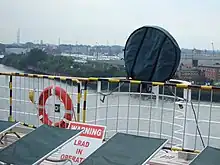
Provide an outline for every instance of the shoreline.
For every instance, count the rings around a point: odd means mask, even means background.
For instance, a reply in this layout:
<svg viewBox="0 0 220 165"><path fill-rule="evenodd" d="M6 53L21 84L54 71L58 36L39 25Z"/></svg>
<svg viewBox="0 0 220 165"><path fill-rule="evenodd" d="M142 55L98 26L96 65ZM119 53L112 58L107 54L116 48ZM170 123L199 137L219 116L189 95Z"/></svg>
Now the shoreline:
<svg viewBox="0 0 220 165"><path fill-rule="evenodd" d="M31 68L16 68L12 66L6 65L2 64L7 67L11 67L15 69L18 69L24 71L24 73L41 74L54 75L54 74L55 73L50 73L38 70ZM111 92L112 91L118 87L118 83L110 83L112 84L108 85L108 82L102 82L102 90L103 90L107 91L109 85L109 91ZM211 101L211 91L202 90L200 100L203 101ZM197 101L199 97L198 94L199 93L198 90L193 89L191 92L191 100L193 101ZM213 92L212 102L220 102L220 92ZM129 85L127 84L125 84L120 87L120 92L129 92ZM91 90L96 90L97 88L96 82L92 82L94 83L88 83L88 88L93 89ZM138 86L137 84L133 84L131 87L130 93L131 92L137 92ZM181 89L177 89L176 91L176 95L179 97L183 97L183 93ZM164 94L168 95L172 95L172 94L168 88L164 88ZM61 82L66 82L67 84L72 85L72 82L64 81ZM55 75L60 76L60 75L67 76L59 73L56 73ZM163 87L160 87L160 93L162 93L163 91Z"/></svg>

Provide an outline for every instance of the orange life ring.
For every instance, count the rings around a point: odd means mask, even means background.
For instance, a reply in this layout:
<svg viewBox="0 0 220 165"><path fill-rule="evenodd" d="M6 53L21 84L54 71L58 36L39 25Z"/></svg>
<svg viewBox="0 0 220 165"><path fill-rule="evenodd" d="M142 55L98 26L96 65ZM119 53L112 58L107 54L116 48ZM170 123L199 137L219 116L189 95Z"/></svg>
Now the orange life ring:
<svg viewBox="0 0 220 165"><path fill-rule="evenodd" d="M39 117L42 123L46 124L51 126L52 125L56 127L68 128L68 122L72 120L73 116L74 116L75 121L76 120L75 118L74 109L71 98L70 97L63 88L56 86L50 86L46 88L45 88L41 94L40 93L39 101L39 105L38 109L39 113ZM59 97L59 98L64 104L64 106L66 110L63 120L62 120L58 122L54 123L50 120L47 113L46 112L45 105L47 100L52 94L53 89L55 91L55 95Z"/></svg>

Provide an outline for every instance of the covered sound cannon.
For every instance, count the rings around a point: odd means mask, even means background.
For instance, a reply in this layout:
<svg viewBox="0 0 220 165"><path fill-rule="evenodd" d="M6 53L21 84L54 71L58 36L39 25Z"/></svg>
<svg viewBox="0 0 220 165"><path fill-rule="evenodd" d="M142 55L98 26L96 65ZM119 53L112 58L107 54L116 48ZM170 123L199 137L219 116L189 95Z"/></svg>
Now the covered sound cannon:
<svg viewBox="0 0 220 165"><path fill-rule="evenodd" d="M165 82L173 77L180 63L180 59L181 51L177 43L173 37L167 31L160 27L152 26L145 26L136 30L131 34L126 42L124 53L125 68L127 73L127 77L138 80L147 81Z"/></svg>

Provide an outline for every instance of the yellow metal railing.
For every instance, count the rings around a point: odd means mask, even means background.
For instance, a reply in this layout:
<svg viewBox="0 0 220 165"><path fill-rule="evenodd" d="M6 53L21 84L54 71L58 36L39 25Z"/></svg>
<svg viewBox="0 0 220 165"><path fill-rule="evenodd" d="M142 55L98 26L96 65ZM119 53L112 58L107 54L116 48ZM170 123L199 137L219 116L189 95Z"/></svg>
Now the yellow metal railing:
<svg viewBox="0 0 220 165"><path fill-rule="evenodd" d="M216 93L220 93L219 91L220 87L212 86L205 86L182 84L155 82L148 82L136 80L131 80L112 78L94 78L96 77L84 78L33 74L13 73L0 73L0 87L2 89L8 90L8 86L1 82L2 77L9 78L9 96L2 94L0 100L4 106L0 107L0 111L11 121L19 121L24 125L30 127L35 128L42 124L39 120L37 106L38 101L32 102L28 99L28 92L32 90L38 98L43 89L51 85L60 86L65 89L72 99L76 114L76 121L80 122L106 125L107 129L107 138L116 132L119 131L147 136L169 139L169 146L165 147L174 150L181 150L189 152L197 152L202 149L205 145L218 145L220 141L220 135L215 131L220 125L220 104L214 103L213 99ZM143 93L141 86L146 85L152 86L154 93ZM62 120L63 116L54 112L50 113L49 117L53 120ZM180 90L185 91L186 97L179 97L177 93ZM204 90L209 101L202 103L203 92ZM190 94L194 91L192 95L196 95L197 100L188 99ZM46 105L51 108L55 105L55 99ZM166 95L166 88L172 89L171 95ZM132 87L140 89L135 91Z"/></svg>

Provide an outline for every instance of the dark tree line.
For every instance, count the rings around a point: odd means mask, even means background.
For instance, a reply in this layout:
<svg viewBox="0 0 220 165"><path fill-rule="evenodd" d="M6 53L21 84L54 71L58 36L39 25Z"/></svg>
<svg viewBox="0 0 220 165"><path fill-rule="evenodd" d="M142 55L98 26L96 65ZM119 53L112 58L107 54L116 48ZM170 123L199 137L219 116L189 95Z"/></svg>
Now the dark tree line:
<svg viewBox="0 0 220 165"><path fill-rule="evenodd" d="M126 76L125 70L123 66L119 66L110 64L103 63L95 61L87 61L86 63L76 62L75 63L76 58L68 56L55 56L48 54L40 49L32 49L29 53L25 54L13 54L5 56L1 61L2 64L16 68L24 71L33 70L37 72L42 73L61 75L71 76L88 77L94 76L97 77L107 77Z"/></svg>

